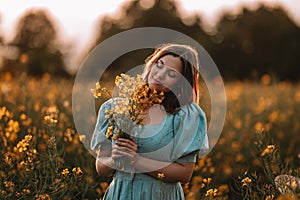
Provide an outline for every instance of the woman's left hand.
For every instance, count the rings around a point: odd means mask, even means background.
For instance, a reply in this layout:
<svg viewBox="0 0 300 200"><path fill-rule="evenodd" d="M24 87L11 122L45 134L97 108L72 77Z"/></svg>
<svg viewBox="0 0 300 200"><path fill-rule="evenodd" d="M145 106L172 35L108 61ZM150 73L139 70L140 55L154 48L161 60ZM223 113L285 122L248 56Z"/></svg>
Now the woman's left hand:
<svg viewBox="0 0 300 200"><path fill-rule="evenodd" d="M128 158L132 161L134 162L136 158L137 154L137 147L138 149L136 142L132 139L119 138L116 143L116 147L118 148L120 154L127 157Z"/></svg>

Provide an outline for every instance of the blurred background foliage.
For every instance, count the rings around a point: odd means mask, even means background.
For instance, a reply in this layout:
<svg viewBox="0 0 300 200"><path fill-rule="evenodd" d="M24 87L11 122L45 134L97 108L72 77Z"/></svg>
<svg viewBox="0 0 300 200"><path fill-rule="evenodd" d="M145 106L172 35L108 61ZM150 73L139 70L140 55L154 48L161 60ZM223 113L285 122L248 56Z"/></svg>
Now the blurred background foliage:
<svg viewBox="0 0 300 200"><path fill-rule="evenodd" d="M222 75L225 80L258 80L265 74L270 74L274 79L295 81L299 81L300 50L300 29L288 16L282 7L270 7L262 4L255 11L245 7L241 13L236 15L228 11L224 12L215 26L208 28L203 25L200 14L187 15L182 13L177 2L169 0L157 0L155 1L129 1L123 4L115 15L102 16L96 24L94 35L95 41L86 46L88 53L98 44L113 35L132 28L153 26L169 28L184 33L199 42L208 52L216 63ZM14 72L21 71L26 72L30 75L39 76L46 72L57 76L74 76L66 67L67 60L72 59L67 53L69 47L60 40L55 20L47 10L30 10L19 19L15 37L11 42L4 44L0 37L0 42L3 58L1 70ZM110 69L116 72L126 71L134 66L141 65L151 50L146 49L130 53L117 59L112 65ZM70 66L75 70L79 66Z"/></svg>
<svg viewBox="0 0 300 200"><path fill-rule="evenodd" d="M19 21L16 28L16 35L13 40L13 41L6 45L10 59L5 59L3 63L3 70L12 72L16 71L29 73L27 74L35 76L40 76L46 73L52 74L54 75L65 76L69 75L65 69L64 58L62 53L60 50L60 45L56 43L57 37L58 37L56 28L55 23L51 18L48 13L44 10L36 10L24 14Z"/></svg>

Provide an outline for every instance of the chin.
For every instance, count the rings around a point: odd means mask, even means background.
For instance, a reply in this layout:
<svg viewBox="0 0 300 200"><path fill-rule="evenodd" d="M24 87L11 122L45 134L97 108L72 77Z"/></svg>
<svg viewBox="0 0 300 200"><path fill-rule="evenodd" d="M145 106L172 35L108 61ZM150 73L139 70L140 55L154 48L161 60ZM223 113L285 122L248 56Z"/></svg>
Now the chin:
<svg viewBox="0 0 300 200"><path fill-rule="evenodd" d="M149 84L149 88L153 90L155 89L155 90L160 92L161 90L162 92L163 88L161 85L155 84Z"/></svg>

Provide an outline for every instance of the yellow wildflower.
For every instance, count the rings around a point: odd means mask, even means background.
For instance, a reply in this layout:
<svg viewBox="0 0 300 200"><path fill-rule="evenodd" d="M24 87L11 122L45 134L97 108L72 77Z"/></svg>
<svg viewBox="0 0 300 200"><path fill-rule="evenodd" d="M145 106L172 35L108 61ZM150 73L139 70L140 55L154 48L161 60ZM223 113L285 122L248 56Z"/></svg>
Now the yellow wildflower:
<svg viewBox="0 0 300 200"><path fill-rule="evenodd" d="M55 106L51 106L47 108L46 112L49 113L58 114L59 112L58 108Z"/></svg>
<svg viewBox="0 0 300 200"><path fill-rule="evenodd" d="M269 195L264 199L267 200L273 200L274 199L274 195Z"/></svg>
<svg viewBox="0 0 300 200"><path fill-rule="evenodd" d="M7 189L8 187L8 189L11 193L13 190L14 185L15 186L13 182L9 181L5 181L4 184Z"/></svg>
<svg viewBox="0 0 300 200"><path fill-rule="evenodd" d="M218 190L216 189L209 189L206 193L206 195L204 196L213 197L217 196Z"/></svg>
<svg viewBox="0 0 300 200"><path fill-rule="evenodd" d="M67 174L68 176L69 172L68 168L65 168L61 173L61 174L66 176Z"/></svg>
<svg viewBox="0 0 300 200"><path fill-rule="evenodd" d="M73 173L77 175L79 175L83 173L80 167L74 167L72 170Z"/></svg>
<svg viewBox="0 0 300 200"><path fill-rule="evenodd" d="M44 118L45 121L49 123L54 124L58 123L58 120L48 115L47 114Z"/></svg>
<svg viewBox="0 0 300 200"><path fill-rule="evenodd" d="M157 176L158 179L163 180L161 179L165 178L165 174L163 173L158 173Z"/></svg>
<svg viewBox="0 0 300 200"><path fill-rule="evenodd" d="M115 84L118 88L118 97L113 99L113 107L105 112L105 118L109 119L110 126L107 130L106 135L107 138L114 140L120 137L127 137L125 132L132 129L134 125L143 125L143 119L139 118L140 114L146 109L151 107L153 105L162 102L163 94L156 91L150 91L150 89L140 74L135 77L133 77L123 73L115 77ZM104 90L111 96L112 96L110 92L103 88L100 83L96 83L96 89L91 89L96 99Z"/></svg>
<svg viewBox="0 0 300 200"><path fill-rule="evenodd" d="M212 178L204 178L203 181L203 183L208 184L211 182Z"/></svg>
<svg viewBox="0 0 300 200"><path fill-rule="evenodd" d="M242 181L242 186L244 187L249 185L247 184L249 184L253 181L248 177L244 178Z"/></svg>
<svg viewBox="0 0 300 200"><path fill-rule="evenodd" d="M7 125L6 132L15 132L16 133L20 131L19 124L17 121L11 120L10 120Z"/></svg>
<svg viewBox="0 0 300 200"><path fill-rule="evenodd" d="M30 194L31 191L28 189L24 189L22 190L24 194Z"/></svg>
<svg viewBox="0 0 300 200"><path fill-rule="evenodd" d="M98 81L96 84L96 89L100 89L101 87L101 85Z"/></svg>
<svg viewBox="0 0 300 200"><path fill-rule="evenodd" d="M291 189L295 190L296 188L297 190L298 185L296 181L295 180L291 182L290 185Z"/></svg>
<svg viewBox="0 0 300 200"><path fill-rule="evenodd" d="M14 149L15 152L17 152L21 153L27 150L27 147L31 144L29 143L32 139L32 135L26 135L25 138L20 141Z"/></svg>
<svg viewBox="0 0 300 200"><path fill-rule="evenodd" d="M47 194L40 194L36 195L36 200L51 200L51 197Z"/></svg>
<svg viewBox="0 0 300 200"><path fill-rule="evenodd" d="M4 197L8 194L7 193L5 190L1 190L1 196Z"/></svg>
<svg viewBox="0 0 300 200"><path fill-rule="evenodd" d="M109 126L107 129L106 136L107 138L111 137L111 136L113 133L113 126Z"/></svg>
<svg viewBox="0 0 300 200"><path fill-rule="evenodd" d="M274 149L275 151L275 146L273 145L268 145L263 151L261 154L262 157L266 156L265 155L273 153Z"/></svg>
<svg viewBox="0 0 300 200"><path fill-rule="evenodd" d="M261 122L257 122L256 124L255 122L254 128L256 133L262 133L264 130L264 124Z"/></svg>
<svg viewBox="0 0 300 200"><path fill-rule="evenodd" d="M97 89L91 89L91 93L92 92L94 97L97 98L101 97L102 95L102 91Z"/></svg>
<svg viewBox="0 0 300 200"><path fill-rule="evenodd" d="M27 117L24 113L20 115L20 119L23 120L25 120Z"/></svg>
<svg viewBox="0 0 300 200"><path fill-rule="evenodd" d="M84 141L86 139L86 135L79 135L79 139L80 141Z"/></svg>
<svg viewBox="0 0 300 200"><path fill-rule="evenodd" d="M120 134L118 132L114 137L110 138L113 140L117 140L120 136Z"/></svg>
<svg viewBox="0 0 300 200"><path fill-rule="evenodd" d="M6 107L1 107L0 110L0 119L1 121L2 117L6 115Z"/></svg>
<svg viewBox="0 0 300 200"><path fill-rule="evenodd" d="M223 184L219 186L218 185L218 189L219 193L224 194L229 192L230 190L228 185L227 184Z"/></svg>

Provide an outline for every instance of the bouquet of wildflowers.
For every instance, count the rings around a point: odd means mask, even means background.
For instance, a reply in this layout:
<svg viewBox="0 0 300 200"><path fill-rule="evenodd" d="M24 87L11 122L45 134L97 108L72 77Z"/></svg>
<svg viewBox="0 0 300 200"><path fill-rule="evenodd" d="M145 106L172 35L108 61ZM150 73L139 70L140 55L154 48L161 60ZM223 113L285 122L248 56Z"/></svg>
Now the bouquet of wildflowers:
<svg viewBox="0 0 300 200"><path fill-rule="evenodd" d="M150 108L153 104L159 104L163 101L164 97L164 92L158 92L155 90L151 90L144 80L140 74L134 77L124 74L119 75L121 76L116 76L115 80L115 84L117 87L118 93L117 97L112 98L113 102L112 108L106 111L106 117L109 121L109 125L105 136L111 140L116 140L121 137L122 138L130 138L130 135L138 134L137 133L133 133L134 127L143 125L143 119L142 115L145 110ZM96 99L102 96L103 92L106 92L111 97L113 97L111 92L109 91L98 82L96 84L96 89L90 89Z"/></svg>

